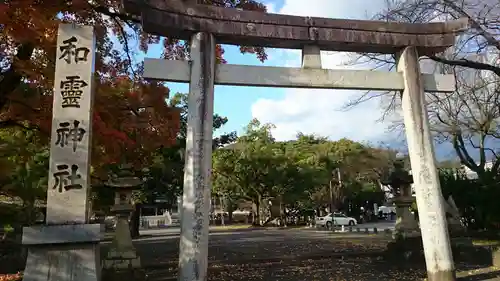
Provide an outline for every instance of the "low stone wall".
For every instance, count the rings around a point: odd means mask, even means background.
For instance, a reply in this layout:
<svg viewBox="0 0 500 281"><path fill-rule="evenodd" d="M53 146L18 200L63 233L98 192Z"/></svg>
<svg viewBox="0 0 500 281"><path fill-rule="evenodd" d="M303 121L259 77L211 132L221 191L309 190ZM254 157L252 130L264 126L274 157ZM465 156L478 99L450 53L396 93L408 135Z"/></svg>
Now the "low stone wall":
<svg viewBox="0 0 500 281"><path fill-rule="evenodd" d="M168 227L173 227L178 226L180 225L178 220L176 219L169 219L168 217L164 216L144 216L140 218L140 228L143 229L161 228Z"/></svg>
<svg viewBox="0 0 500 281"><path fill-rule="evenodd" d="M376 234L380 234L380 233L392 235L393 229L391 228L382 228L372 227L352 226L335 226L335 227L328 229L325 227L320 228L326 231L331 231L337 233L357 233Z"/></svg>

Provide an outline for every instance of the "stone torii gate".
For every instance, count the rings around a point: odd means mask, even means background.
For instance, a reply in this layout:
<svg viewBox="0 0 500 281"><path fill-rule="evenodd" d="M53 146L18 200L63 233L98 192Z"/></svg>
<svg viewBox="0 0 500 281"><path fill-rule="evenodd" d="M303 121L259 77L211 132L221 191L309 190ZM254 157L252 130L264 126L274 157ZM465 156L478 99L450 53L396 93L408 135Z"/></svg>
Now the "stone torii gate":
<svg viewBox="0 0 500 281"><path fill-rule="evenodd" d="M318 18L270 14L196 4L196 0L184 2L179 0L122 0L125 12L141 18L143 30L149 33L179 39L190 40L190 61L145 59L144 78L189 83L188 123L179 262L179 281L205 281L207 276L208 226L212 140L212 125L214 84L249 86L336 89L389 90L402 92L402 107L419 213L428 277L430 281L455 281L455 273L440 186L437 172L424 92L453 92L455 88L454 76L421 74L418 60L421 55L429 55L443 51L454 44L456 34L469 27L467 20L421 24ZM215 42L222 44L298 49L302 49L302 68L269 67L215 64ZM389 72L354 70L327 70L321 68L320 50L394 54L398 55L397 72Z"/></svg>

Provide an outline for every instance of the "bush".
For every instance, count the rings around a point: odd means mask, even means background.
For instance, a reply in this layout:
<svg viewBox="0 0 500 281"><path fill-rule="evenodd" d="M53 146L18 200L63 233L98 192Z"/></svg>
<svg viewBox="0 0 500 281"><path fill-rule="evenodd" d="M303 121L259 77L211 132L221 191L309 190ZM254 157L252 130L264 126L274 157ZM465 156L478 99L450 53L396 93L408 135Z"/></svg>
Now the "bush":
<svg viewBox="0 0 500 281"><path fill-rule="evenodd" d="M500 195L500 189L498 185L500 177L495 173L490 171L480 175L478 179L468 179L464 173L448 170L440 170L440 179L443 195L446 200L451 195L455 202L462 218L464 225L470 230L488 230L495 231L500 229L500 205L499 201Z"/></svg>
<svg viewBox="0 0 500 281"><path fill-rule="evenodd" d="M14 225L20 221L21 219L22 209L18 206L14 204L4 204L0 203L0 226L3 225Z"/></svg>

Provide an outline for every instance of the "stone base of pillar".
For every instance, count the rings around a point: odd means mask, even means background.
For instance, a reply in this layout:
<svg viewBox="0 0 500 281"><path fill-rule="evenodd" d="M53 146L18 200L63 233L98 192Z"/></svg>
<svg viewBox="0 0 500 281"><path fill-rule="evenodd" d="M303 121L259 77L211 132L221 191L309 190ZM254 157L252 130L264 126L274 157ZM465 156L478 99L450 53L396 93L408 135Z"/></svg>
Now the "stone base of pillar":
<svg viewBox="0 0 500 281"><path fill-rule="evenodd" d="M102 280L105 281L145 281L149 278L143 269L120 269L120 270L109 268L111 269L103 269L102 272Z"/></svg>
<svg viewBox="0 0 500 281"><path fill-rule="evenodd" d="M412 237L400 237L390 242L387 247L385 255L387 260L388 259L395 263L412 261L413 262L421 263L425 262L422 237L416 235ZM468 262L474 262L483 261L486 263L490 263L492 258L494 266L495 257L492 252L479 248L473 247L471 240L466 238L452 238L450 241L454 257L457 261ZM500 260L500 253L498 256L498 260Z"/></svg>
<svg viewBox="0 0 500 281"><path fill-rule="evenodd" d="M430 281L455 281L456 279L456 275L454 270L448 270L446 271L442 271L434 272L428 271L427 274L427 280Z"/></svg>
<svg viewBox="0 0 500 281"><path fill-rule="evenodd" d="M500 267L500 249L492 248L491 252L491 256L492 264L494 267Z"/></svg>
<svg viewBox="0 0 500 281"><path fill-rule="evenodd" d="M100 253L100 248L99 243L104 239L104 225L96 224L76 224L74 225L54 225L30 227L24 227L22 241L24 245L28 246L28 255L23 280L28 281L45 281L68 280L95 281L99 281L101 276Z"/></svg>
<svg viewBox="0 0 500 281"><path fill-rule="evenodd" d="M112 248L108 253L107 258L103 260L103 270L102 274L105 281L143 281L147 279L145 272L141 267L140 257L136 255L136 251L132 251L121 253L115 252Z"/></svg>
<svg viewBox="0 0 500 281"><path fill-rule="evenodd" d="M410 211L410 207L413 203L415 199L411 196L399 196L393 199L396 206L396 212L397 218L393 235L394 239L417 237L421 236L419 225L414 216Z"/></svg>
<svg viewBox="0 0 500 281"><path fill-rule="evenodd" d="M106 269L118 269L116 270L123 269L129 269L131 268L136 269L141 268L141 264L139 256L135 258L131 258L127 259L123 258L117 259L112 259L106 258L103 262L103 268Z"/></svg>
<svg viewBox="0 0 500 281"><path fill-rule="evenodd" d="M397 239L416 238L421 239L421 233L418 224L411 213L407 209L406 212L410 213L409 214L405 214L398 217L393 234L393 239L399 240Z"/></svg>
<svg viewBox="0 0 500 281"><path fill-rule="evenodd" d="M137 254L130 235L129 225L127 217L119 214L115 231L115 235L113 240L111 244L106 257L103 261L103 268L108 269L113 268L117 270L122 269L137 268L141 268L140 258Z"/></svg>
<svg viewBox="0 0 500 281"><path fill-rule="evenodd" d="M398 231L395 230L392 234L392 239L397 240L411 238L417 238L421 239L421 235L420 231L406 231L408 230L400 231L402 230Z"/></svg>
<svg viewBox="0 0 500 281"><path fill-rule="evenodd" d="M117 252L113 249L108 252L108 256L103 261L103 270L102 274L105 281L143 281L147 279L145 272L141 267L140 257L136 255L135 250L121 253Z"/></svg>
<svg viewBox="0 0 500 281"><path fill-rule="evenodd" d="M415 261L424 262L424 256L422 238L416 235L412 237L408 236L404 237L400 236L395 239L388 244L386 252L386 258L392 261L399 262Z"/></svg>
<svg viewBox="0 0 500 281"><path fill-rule="evenodd" d="M118 205L113 208L121 210L117 215L118 219L115 231L115 235L105 259L103 261L103 280L110 281L126 281L130 280L137 281L141 281L146 280L146 275L143 269L141 269L141 261L132 242L132 238L131 238L127 212L131 210L130 208Z"/></svg>
<svg viewBox="0 0 500 281"><path fill-rule="evenodd" d="M111 244L111 247L108 252L106 257L103 261L103 268L127 269L130 268L140 268L141 266L140 258L137 254L134 248L124 249L117 248L115 245Z"/></svg>

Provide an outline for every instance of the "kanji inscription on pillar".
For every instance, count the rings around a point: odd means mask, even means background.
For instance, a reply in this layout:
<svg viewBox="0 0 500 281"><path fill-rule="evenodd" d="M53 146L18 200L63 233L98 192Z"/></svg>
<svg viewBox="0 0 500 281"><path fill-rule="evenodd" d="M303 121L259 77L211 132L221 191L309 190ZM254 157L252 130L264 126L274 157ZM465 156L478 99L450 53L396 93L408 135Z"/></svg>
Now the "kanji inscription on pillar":
<svg viewBox="0 0 500 281"><path fill-rule="evenodd" d="M94 61L95 51L95 38L93 26L80 26L69 24L60 24L58 32L55 79L54 84L53 111L49 176L49 182L47 208L47 224L82 223L87 222L87 209L90 186L91 125L92 117Z"/></svg>
<svg viewBox="0 0 500 281"><path fill-rule="evenodd" d="M88 85L86 81L82 79L77 75L72 76L66 76L64 80L61 81L60 86L60 90L62 101L61 107L66 108L70 107L79 108L80 106L80 101L82 97L83 93L85 89Z"/></svg>

